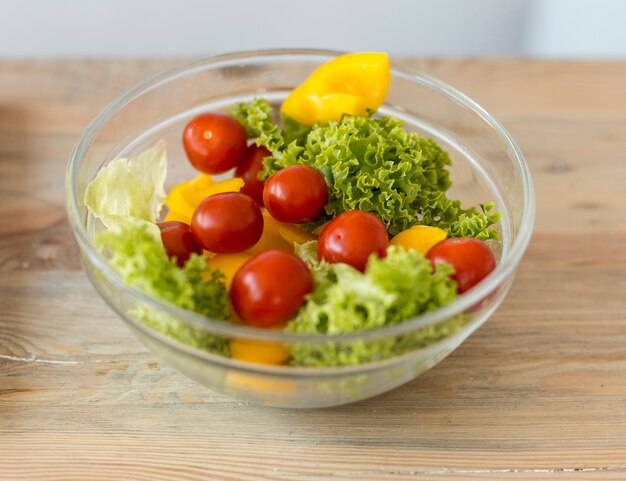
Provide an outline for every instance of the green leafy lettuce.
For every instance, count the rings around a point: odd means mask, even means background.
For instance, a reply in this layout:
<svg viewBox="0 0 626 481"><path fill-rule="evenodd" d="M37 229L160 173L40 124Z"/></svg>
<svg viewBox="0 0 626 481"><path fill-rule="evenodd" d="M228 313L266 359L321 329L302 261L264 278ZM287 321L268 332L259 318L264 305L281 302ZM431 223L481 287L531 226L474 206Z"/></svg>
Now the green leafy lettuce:
<svg viewBox="0 0 626 481"><path fill-rule="evenodd" d="M96 236L96 245L110 254L110 263L120 274L124 282L152 296L161 298L183 308L217 319L229 319L229 298L221 273L210 269L204 256L193 253L183 268L179 268L174 260L169 259L159 237L155 238L148 222L137 220L129 220L126 224L104 231ZM192 328L164 313L156 311L146 306L139 305L131 314L152 328L191 346L227 354L228 348L227 343L201 330Z"/></svg>
<svg viewBox="0 0 626 481"><path fill-rule="evenodd" d="M297 254L313 267L315 286L306 303L287 326L287 331L304 334L321 334L334 335L379 328L397 324L411 317L434 310L448 303L456 297L456 283L450 278L453 268L446 264L437 264L435 271L421 253L396 247L390 247L385 258L371 257L364 274L346 264L314 263L313 258L315 240L298 247ZM301 343L291 347L293 364L305 366L332 366L356 364L380 360L427 345L458 330L463 324L462 316L456 316L437 324L403 335L381 340L326 343Z"/></svg>
<svg viewBox="0 0 626 481"><path fill-rule="evenodd" d="M404 129L402 121L389 117L369 117L344 116L341 121L315 125L309 128L283 116L283 131L273 122L271 105L264 99L256 99L247 104L239 103L229 111L243 125L249 137L256 137L256 143L266 147L273 154L264 160L264 176L268 176L280 169L295 164L306 164L319 170L324 176L329 188L329 200L325 209L325 216L307 227L311 230L346 210L360 209L372 212L386 224L389 234L393 235L416 224L435 226L445 229L450 237L469 236L483 240L498 239L498 232L490 226L499 221L499 214L491 212L493 203L463 209L460 201L449 199L446 194L451 185L447 168L451 164L448 154L439 147L436 142Z"/></svg>
<svg viewBox="0 0 626 481"><path fill-rule="evenodd" d="M124 282L139 289L149 295L163 299L183 308L217 319L227 319L229 315L229 299L220 271L210 271L205 257L193 254L182 269L169 259L163 246L158 228L154 223L158 216L165 198L164 184L167 173L165 143L162 141L131 159L117 158L100 170L95 178L87 187L84 201L91 214L100 219L107 228L95 237L96 245L110 255L110 263L120 274ZM150 327L166 335L191 346L228 355L228 343L199 329L194 329L164 313L139 303L129 314Z"/></svg>

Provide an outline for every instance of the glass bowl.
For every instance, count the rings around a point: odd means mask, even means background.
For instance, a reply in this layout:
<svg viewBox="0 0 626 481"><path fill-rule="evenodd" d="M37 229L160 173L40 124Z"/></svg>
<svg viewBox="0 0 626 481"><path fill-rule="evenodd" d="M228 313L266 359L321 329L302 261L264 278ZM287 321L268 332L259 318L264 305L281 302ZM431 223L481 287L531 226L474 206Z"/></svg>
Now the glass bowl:
<svg viewBox="0 0 626 481"><path fill-rule="evenodd" d="M87 184L113 158L133 156L164 138L168 149L168 188L195 175L182 150L181 131L191 117L203 111L218 111L238 101L248 101L262 95L276 106L320 64L339 54L331 51L297 50L272 50L229 54L206 58L166 71L134 87L107 106L84 131L69 159L66 181L66 199L69 221L79 246L84 268L94 286L134 333L157 357L186 375L211 389L251 402L280 407L307 408L341 405L371 397L406 383L442 360L488 319L505 297L529 240L534 222L534 197L530 172L518 147L501 125L477 104L449 86L429 76L392 67L391 84L381 113L404 119L407 128L434 139L452 156L452 197L463 199L465 206L492 201L503 215L498 226L502 241L493 247L499 264L487 278L453 302L437 310L389 327L334 336L302 335L260 329L213 320L152 297L124 284L92 241L95 223L82 202ZM233 339L266 345L278 343L290 349L309 349L312 354L333 350L338 356L357 347L379 352L378 359L361 364L320 367L273 366L235 360L224 355L208 341L208 349L193 348L197 336L214 341L218 347ZM144 323L141 314L147 311L167 319L166 327L155 330ZM187 337L170 338L172 323L186 331ZM445 328L452 319L460 320L454 329Z"/></svg>

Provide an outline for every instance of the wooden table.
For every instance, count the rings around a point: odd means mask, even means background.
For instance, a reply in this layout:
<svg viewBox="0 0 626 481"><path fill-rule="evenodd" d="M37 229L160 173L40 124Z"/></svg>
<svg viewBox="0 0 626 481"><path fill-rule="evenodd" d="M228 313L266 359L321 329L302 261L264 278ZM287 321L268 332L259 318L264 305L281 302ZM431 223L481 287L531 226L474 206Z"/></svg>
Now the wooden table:
<svg viewBox="0 0 626 481"><path fill-rule="evenodd" d="M374 399L335 409L303 411L280 410L244 404L202 388L159 362L128 331L94 291L82 271L64 213L63 186L66 159L81 130L109 100L140 79L176 62L166 61L0 61L0 480L74 480L337 479L464 479L565 480L626 479L626 62L549 62L498 60L436 60L406 62L455 85L496 115L518 141L534 173L538 204L536 231L509 297L489 322L440 365L405 386Z"/></svg>

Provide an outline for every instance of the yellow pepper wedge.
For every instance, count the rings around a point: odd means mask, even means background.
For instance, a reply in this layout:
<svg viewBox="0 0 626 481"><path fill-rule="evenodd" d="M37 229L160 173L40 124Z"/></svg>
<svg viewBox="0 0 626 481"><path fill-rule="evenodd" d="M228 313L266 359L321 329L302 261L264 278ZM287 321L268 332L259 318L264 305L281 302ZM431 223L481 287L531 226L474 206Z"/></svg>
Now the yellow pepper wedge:
<svg viewBox="0 0 626 481"><path fill-rule="evenodd" d="M413 249L425 255L431 247L447 237L447 232L437 227L418 225L405 230L399 233L390 240L390 245L398 246L402 246L407 249Z"/></svg>
<svg viewBox="0 0 626 481"><path fill-rule="evenodd" d="M301 244L311 240L315 240L316 237L300 229L297 225L293 224L278 222L278 230L283 239L291 246L295 243Z"/></svg>
<svg viewBox="0 0 626 481"><path fill-rule="evenodd" d="M241 178L234 178L225 180L218 182L214 182L211 177L205 174L201 174L195 178L177 185L169 193L166 198L165 203L169 210L164 221L170 221L174 220L183 222L190 224L193 213L198 204L205 198L219 193L228 192L238 192L245 183Z"/></svg>
<svg viewBox="0 0 626 481"><path fill-rule="evenodd" d="M169 209L165 219L167 221L177 220L189 224L193 214L194 208L187 201L183 195L183 192L186 188L188 182L184 182L172 188L168 194L164 203Z"/></svg>
<svg viewBox="0 0 626 481"><path fill-rule="evenodd" d="M347 54L335 58L317 68L301 85L294 89L281 106L281 112L292 119L304 125L312 125L317 122L339 121L343 114L363 116L367 109L377 109L382 105L389 86L390 78L390 64L386 53L367 52Z"/></svg>
<svg viewBox="0 0 626 481"><path fill-rule="evenodd" d="M238 360L260 364L273 365L280 365L290 358L290 353L279 343L267 341L256 341L240 339L234 339L230 341L230 347L231 357Z"/></svg>
<svg viewBox="0 0 626 481"><path fill-rule="evenodd" d="M245 252L255 254L272 249L276 249L289 252L293 252L293 245L287 242L282 236L279 230L279 222L274 219L266 210L262 211L264 223L263 232L258 242L252 247Z"/></svg>
<svg viewBox="0 0 626 481"><path fill-rule="evenodd" d="M235 176L234 178L223 180L212 184L206 187L201 197L197 197L197 204L191 206L195 208L205 198L219 193L232 192L239 192L244 184L244 180Z"/></svg>
<svg viewBox="0 0 626 481"><path fill-rule="evenodd" d="M244 252L237 252L239 253L216 254L211 257L207 255L209 265L213 270L218 269L225 275L225 284L228 289L232 282L233 277L243 264L252 257L252 254Z"/></svg>
<svg viewBox="0 0 626 481"><path fill-rule="evenodd" d="M203 199L207 197L207 192L217 184L223 185L220 182L216 183L209 174L201 173L192 179L184 183L186 187L180 192L189 205L195 208Z"/></svg>
<svg viewBox="0 0 626 481"><path fill-rule="evenodd" d="M183 212L185 213L169 210L165 217L164 222L174 221L183 222L190 225L191 216L193 212L190 214L187 212Z"/></svg>

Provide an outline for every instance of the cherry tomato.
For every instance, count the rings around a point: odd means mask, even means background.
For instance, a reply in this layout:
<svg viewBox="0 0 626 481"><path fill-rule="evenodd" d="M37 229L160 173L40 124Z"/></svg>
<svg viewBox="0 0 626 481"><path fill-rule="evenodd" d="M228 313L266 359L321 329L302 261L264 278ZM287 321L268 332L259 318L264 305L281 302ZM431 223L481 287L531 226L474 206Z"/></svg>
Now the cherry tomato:
<svg viewBox="0 0 626 481"><path fill-rule="evenodd" d="M263 169L263 159L272 154L264 147L255 145L251 145L248 149L243 161L238 165L235 171L235 176L244 179L244 185L240 191L255 200L259 206L263 206L263 192L265 181L259 179L258 175Z"/></svg>
<svg viewBox="0 0 626 481"><path fill-rule="evenodd" d="M230 253L243 251L253 246L261 237L264 223L262 213L258 205L249 196L236 192L227 192L209 196L200 203L194 212L191 222L191 231L196 242L205 249L215 253Z"/></svg>
<svg viewBox="0 0 626 481"><path fill-rule="evenodd" d="M305 301L305 296L313 290L313 282L311 274L305 263L293 254L278 250L270 250L258 254L246 262L234 276L230 291L231 301L236 312L245 323L259 327L270 327L289 319Z"/></svg>
<svg viewBox="0 0 626 481"><path fill-rule="evenodd" d="M175 257L179 267L183 267L192 253L202 254L202 249L195 241L191 232L189 225L183 222L172 221L156 223L161 232L161 238L167 254L171 258Z"/></svg>
<svg viewBox="0 0 626 481"><path fill-rule="evenodd" d="M322 213L328 198L328 189L324 178L316 169L303 165L292 165L281 170L272 175L266 182L263 194L263 198L265 206L271 215L279 221L291 223L304 223L318 218Z"/></svg>
<svg viewBox="0 0 626 481"><path fill-rule="evenodd" d="M226 115L214 113L205 113L193 118L185 127L183 133L183 145L188 158L193 166L201 172L209 174L216 174L224 172L238 165L243 159L247 150L247 141L244 129L236 120Z"/></svg>
<svg viewBox="0 0 626 481"><path fill-rule="evenodd" d="M455 273L451 276L457 283L457 289L459 293L463 293L475 285L485 277L495 268L496 262L493 253L485 243L479 240L472 238L449 238L437 243L427 252L426 256L434 264L441 262L445 262L451 264L455 269Z"/></svg>
<svg viewBox="0 0 626 481"><path fill-rule="evenodd" d="M368 212L359 210L351 210L343 213L331 220L323 229L318 239L317 249L318 257L332 263L347 263L363 272L371 254L375 254L379 257L384 257L389 243L387 231L383 223L374 215Z"/></svg>

